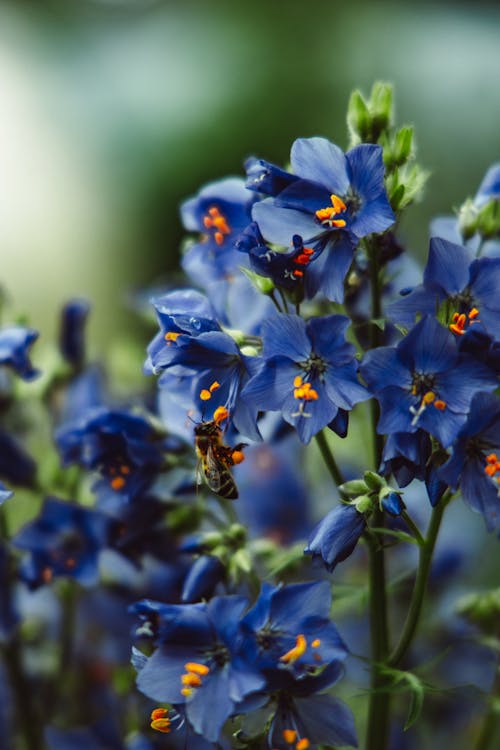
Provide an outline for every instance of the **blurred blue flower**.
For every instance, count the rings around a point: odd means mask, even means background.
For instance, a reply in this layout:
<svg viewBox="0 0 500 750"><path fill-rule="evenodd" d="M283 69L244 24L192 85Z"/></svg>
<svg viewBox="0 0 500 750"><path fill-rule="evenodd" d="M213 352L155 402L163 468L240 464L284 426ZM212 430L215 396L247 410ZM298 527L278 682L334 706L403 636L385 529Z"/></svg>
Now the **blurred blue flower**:
<svg viewBox="0 0 500 750"><path fill-rule="evenodd" d="M0 329L0 365L3 365L13 370L23 379L28 381L37 377L41 372L34 368L30 360L29 351L31 347L39 335L37 331L20 326L11 326Z"/></svg>
<svg viewBox="0 0 500 750"><path fill-rule="evenodd" d="M338 563L346 559L353 551L366 526L366 520L364 514L359 512L354 506L341 503L333 508L319 523L312 532L304 552L314 558L321 560L328 571L332 572Z"/></svg>

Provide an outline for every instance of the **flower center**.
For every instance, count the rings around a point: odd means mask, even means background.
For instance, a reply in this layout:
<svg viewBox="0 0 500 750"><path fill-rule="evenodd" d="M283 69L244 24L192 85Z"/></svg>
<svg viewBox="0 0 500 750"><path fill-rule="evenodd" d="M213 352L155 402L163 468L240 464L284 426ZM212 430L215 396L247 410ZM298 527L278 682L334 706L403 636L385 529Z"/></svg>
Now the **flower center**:
<svg viewBox="0 0 500 750"><path fill-rule="evenodd" d="M208 209L208 213L203 216L203 224L206 229L213 231L213 237L217 245L221 246L223 243L225 238L231 231L226 219L217 207L213 206Z"/></svg>
<svg viewBox="0 0 500 750"><path fill-rule="evenodd" d="M322 226L326 228L342 228L346 226L346 222L343 216L347 209L347 207L343 200L333 193L330 197L332 205L319 209L315 212L315 216Z"/></svg>
<svg viewBox="0 0 500 750"><path fill-rule="evenodd" d="M410 411L413 416L411 425L415 427L419 419L426 409L431 405L439 411L443 411L447 406L446 402L438 397L434 389L435 385L435 381L432 375L421 373L414 373L412 382L411 395L420 397L420 403L410 406Z"/></svg>
<svg viewBox="0 0 500 750"><path fill-rule="evenodd" d="M294 389L293 394L295 399L299 401L298 411L292 414L292 417L301 416L307 417L311 416L310 414L305 412L305 403L312 401L316 401L319 397L317 391L312 387L310 382L304 382L301 376L295 376L293 383Z"/></svg>

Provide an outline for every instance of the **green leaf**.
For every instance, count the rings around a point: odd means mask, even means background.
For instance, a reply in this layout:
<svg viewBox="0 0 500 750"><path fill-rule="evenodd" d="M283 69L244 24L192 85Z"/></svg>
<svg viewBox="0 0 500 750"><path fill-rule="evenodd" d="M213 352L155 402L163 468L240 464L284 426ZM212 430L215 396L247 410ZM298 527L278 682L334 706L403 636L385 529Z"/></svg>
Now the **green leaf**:
<svg viewBox="0 0 500 750"><path fill-rule="evenodd" d="M410 543L419 546L419 543L416 538L404 531L390 529L382 527L370 527L370 531L371 531L377 534L386 535L394 537L405 543Z"/></svg>

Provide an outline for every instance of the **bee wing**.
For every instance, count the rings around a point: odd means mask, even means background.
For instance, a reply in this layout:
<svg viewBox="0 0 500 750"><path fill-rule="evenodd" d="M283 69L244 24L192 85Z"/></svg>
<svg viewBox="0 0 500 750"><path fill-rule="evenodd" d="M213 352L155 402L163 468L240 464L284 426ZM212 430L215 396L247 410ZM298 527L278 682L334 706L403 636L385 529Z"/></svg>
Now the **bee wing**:
<svg viewBox="0 0 500 750"><path fill-rule="evenodd" d="M211 490L217 494L221 488L222 482L222 475L226 468L219 460L215 453L212 445L209 445L207 450L204 470L206 482Z"/></svg>

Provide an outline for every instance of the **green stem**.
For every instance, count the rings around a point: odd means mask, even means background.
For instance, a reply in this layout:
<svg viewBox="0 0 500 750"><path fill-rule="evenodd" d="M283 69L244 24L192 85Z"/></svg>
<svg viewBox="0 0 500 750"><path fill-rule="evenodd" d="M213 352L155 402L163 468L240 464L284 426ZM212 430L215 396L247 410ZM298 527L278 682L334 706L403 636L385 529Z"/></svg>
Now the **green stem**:
<svg viewBox="0 0 500 750"><path fill-rule="evenodd" d="M367 721L366 750L386 750L389 737L390 694L384 690L386 679L379 671L379 666L385 662L389 649L389 634L388 630L385 555L383 544L383 538L370 535L368 539L369 561L369 609L372 659L371 690ZM366 242L369 265L371 292L371 321L379 319L382 313L380 277L378 263L377 242ZM382 436L376 430L380 412L378 402L373 397L370 402L374 467L376 471L380 464L384 444ZM375 349L381 345L381 330L373 321L370 328L370 348ZM373 512L372 521L373 527L384 527L384 512L377 507Z"/></svg>
<svg viewBox="0 0 500 750"><path fill-rule="evenodd" d="M426 592L433 554L445 508L451 498L451 494L447 494L439 502L432 512L426 537L424 543L419 546L420 554L418 568L407 617L398 643L389 658L388 665L394 667L398 665L406 654L410 646L417 628L422 609L424 597Z"/></svg>
<svg viewBox="0 0 500 750"><path fill-rule="evenodd" d="M413 533L414 536L417 541L419 546L423 546L425 543L424 537L422 535L419 529L405 509L401 514L401 516L409 528Z"/></svg>
<svg viewBox="0 0 500 750"><path fill-rule="evenodd" d="M369 603L370 629L373 663L371 681L371 691L367 724L366 750L385 750L388 741L389 715L390 702L388 693L384 692L385 678L380 674L378 666L386 661L389 648L385 562L385 552L380 540L371 534L368 540L369 562ZM373 524L377 527L382 527L384 523L384 512L377 508L373 514Z"/></svg>
<svg viewBox="0 0 500 750"><path fill-rule="evenodd" d="M474 746L474 750L492 750L493 747L498 747L498 741L494 746L493 742L496 738L500 724L500 667L497 663L496 675L491 694L489 708L482 723L477 741Z"/></svg>
<svg viewBox="0 0 500 750"><path fill-rule="evenodd" d="M336 486L343 484L344 480L341 472L332 453L325 434L323 430L315 435L317 443L325 463L329 471Z"/></svg>

